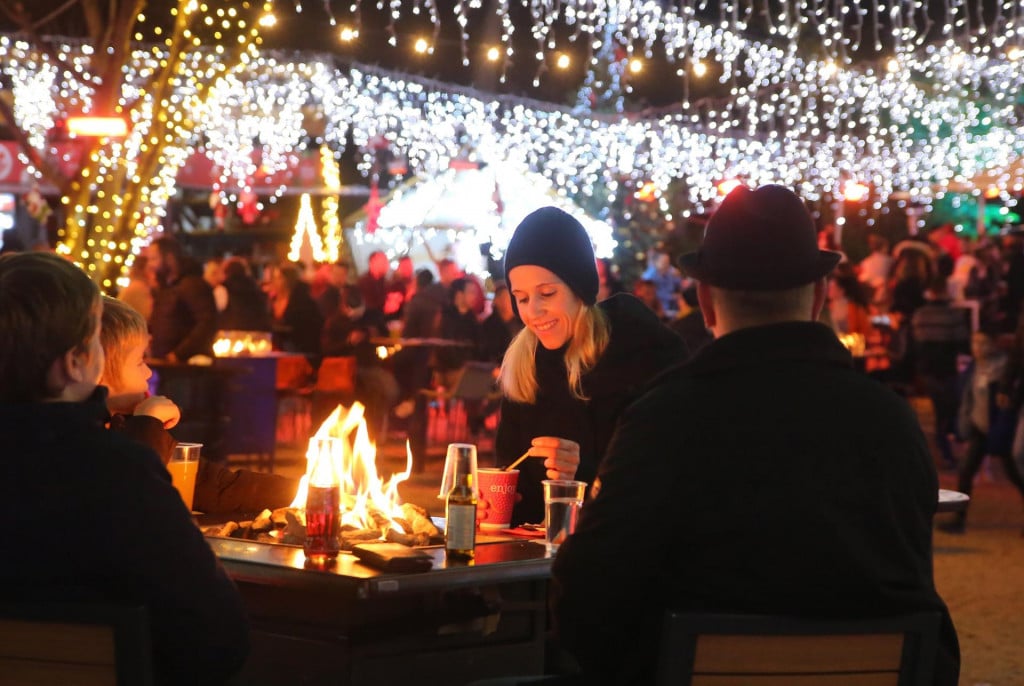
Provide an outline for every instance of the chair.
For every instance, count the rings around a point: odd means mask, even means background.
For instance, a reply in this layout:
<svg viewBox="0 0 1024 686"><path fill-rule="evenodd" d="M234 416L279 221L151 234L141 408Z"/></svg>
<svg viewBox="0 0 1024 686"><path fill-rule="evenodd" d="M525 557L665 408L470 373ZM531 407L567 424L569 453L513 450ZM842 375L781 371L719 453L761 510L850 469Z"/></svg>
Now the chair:
<svg viewBox="0 0 1024 686"><path fill-rule="evenodd" d="M0 604L0 685L15 684L19 686L50 686L54 684L74 684L78 686L151 686L153 682L148 614L144 607L134 606L53 603L45 602L36 604Z"/></svg>
<svg viewBox="0 0 1024 686"><path fill-rule="evenodd" d="M666 616L658 666L657 686L924 686L932 683L940 619L938 613L921 613L892 617L850 620L810 619L777 616L702 614L669 612Z"/></svg>

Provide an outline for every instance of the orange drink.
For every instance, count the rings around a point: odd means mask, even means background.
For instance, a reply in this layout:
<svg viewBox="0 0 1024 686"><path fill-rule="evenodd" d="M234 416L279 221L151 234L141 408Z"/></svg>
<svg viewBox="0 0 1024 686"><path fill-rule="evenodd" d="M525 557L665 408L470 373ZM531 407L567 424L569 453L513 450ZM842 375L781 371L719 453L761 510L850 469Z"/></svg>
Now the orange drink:
<svg viewBox="0 0 1024 686"><path fill-rule="evenodd" d="M167 465L167 469L172 478L172 483L179 493L187 508L191 511L193 504L195 486L199 463L199 458L202 444L194 443L178 443L170 461Z"/></svg>

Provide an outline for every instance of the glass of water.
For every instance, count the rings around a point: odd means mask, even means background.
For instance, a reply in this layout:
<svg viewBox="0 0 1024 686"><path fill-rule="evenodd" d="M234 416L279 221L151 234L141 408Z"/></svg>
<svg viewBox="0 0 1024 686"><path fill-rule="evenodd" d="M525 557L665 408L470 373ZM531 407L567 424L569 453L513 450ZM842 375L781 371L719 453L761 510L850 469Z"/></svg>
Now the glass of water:
<svg viewBox="0 0 1024 686"><path fill-rule="evenodd" d="M542 484L544 493L545 509L546 546L549 553L555 553L560 545L575 531L587 484L586 482L571 480L544 480Z"/></svg>

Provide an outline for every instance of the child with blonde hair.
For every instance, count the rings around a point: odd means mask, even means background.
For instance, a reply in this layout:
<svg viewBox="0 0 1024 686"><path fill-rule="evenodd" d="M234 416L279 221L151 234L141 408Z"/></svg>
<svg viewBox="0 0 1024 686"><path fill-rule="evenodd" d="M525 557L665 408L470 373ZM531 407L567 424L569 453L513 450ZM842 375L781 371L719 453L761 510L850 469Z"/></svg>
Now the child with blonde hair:
<svg viewBox="0 0 1024 686"><path fill-rule="evenodd" d="M111 414L110 428L122 432L154 449L166 465L170 459L177 441L169 432L180 420L180 409L169 398L149 395L149 381L153 372L144 360L150 340L145 321L139 313L124 303L104 296L101 335L101 342L106 358L100 382L109 389L107 404ZM265 508L276 508L288 505L294 497L298 485L296 480L278 475L231 469L201 457L196 481L193 505L195 510L209 514L220 514L232 512L258 512Z"/></svg>
<svg viewBox="0 0 1024 686"><path fill-rule="evenodd" d="M166 430L174 427L180 421L180 409L169 399L162 396L149 397L149 380L153 374L145 359L150 339L146 322L142 315L126 303L103 295L102 325L100 337L105 357L100 383L108 388L107 406L113 416L112 428L124 430L155 448L166 464L175 443Z"/></svg>

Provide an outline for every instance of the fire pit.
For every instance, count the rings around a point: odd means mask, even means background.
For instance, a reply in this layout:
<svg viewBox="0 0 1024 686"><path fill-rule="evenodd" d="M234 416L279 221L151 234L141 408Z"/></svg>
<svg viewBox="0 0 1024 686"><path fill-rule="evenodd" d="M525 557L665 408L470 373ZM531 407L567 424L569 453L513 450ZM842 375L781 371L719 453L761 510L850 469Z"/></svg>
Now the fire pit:
<svg viewBox="0 0 1024 686"><path fill-rule="evenodd" d="M377 540L385 540L413 546L425 546L443 542L443 535L431 520L426 510L416 505L402 502L398 495L398 485L410 477L412 466L412 454L407 442L405 469L384 480L378 475L376 465L376 446L369 438L364 417L364 407L357 401L349 410L340 404L318 429L313 438L339 438L336 452L330 455L335 462L336 472L341 475L342 511L341 547L349 551L355 544ZM305 537L305 508L309 475L315 455L311 439L307 453L307 467L291 506L272 511L265 510L252 520L202 527L205 536L236 538L281 544L302 545Z"/></svg>

